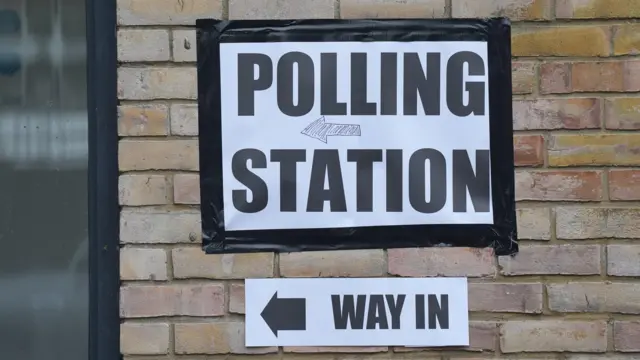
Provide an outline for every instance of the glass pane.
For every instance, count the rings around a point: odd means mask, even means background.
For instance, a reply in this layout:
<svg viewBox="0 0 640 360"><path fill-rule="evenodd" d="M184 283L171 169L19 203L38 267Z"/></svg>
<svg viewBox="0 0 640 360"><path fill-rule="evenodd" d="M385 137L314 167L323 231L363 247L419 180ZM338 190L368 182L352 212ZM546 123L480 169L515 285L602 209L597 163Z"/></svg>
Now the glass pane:
<svg viewBox="0 0 640 360"><path fill-rule="evenodd" d="M88 159L86 89L85 0L0 0L0 248L0 346L3 360L86 360L88 356L88 266L87 163Z"/></svg>

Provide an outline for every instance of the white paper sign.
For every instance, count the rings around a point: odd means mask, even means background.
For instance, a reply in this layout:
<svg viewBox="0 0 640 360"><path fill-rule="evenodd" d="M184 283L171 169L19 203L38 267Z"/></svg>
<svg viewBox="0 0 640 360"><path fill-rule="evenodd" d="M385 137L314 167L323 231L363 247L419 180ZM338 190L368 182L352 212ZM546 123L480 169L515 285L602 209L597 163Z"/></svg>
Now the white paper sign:
<svg viewBox="0 0 640 360"><path fill-rule="evenodd" d="M246 347L277 346L417 346L432 347L469 345L468 297L466 278L341 278L325 279L312 278L308 279L249 279L245 280L246 316Z"/></svg>
<svg viewBox="0 0 640 360"><path fill-rule="evenodd" d="M222 43L220 47L224 220L226 230L294 229L433 224L494 224L491 200L489 107L487 42L451 42L319 42Z"/></svg>

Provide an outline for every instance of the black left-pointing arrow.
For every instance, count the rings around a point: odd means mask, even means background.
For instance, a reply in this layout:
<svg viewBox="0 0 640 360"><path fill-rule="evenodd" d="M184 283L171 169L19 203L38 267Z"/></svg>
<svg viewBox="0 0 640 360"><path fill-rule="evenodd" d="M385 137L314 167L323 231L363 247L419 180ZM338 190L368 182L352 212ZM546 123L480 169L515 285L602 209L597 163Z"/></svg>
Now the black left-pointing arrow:
<svg viewBox="0 0 640 360"><path fill-rule="evenodd" d="M278 298L278 293L276 292L265 307L261 314L262 317L277 338L278 334L278 331L302 331L306 330L306 299L302 298Z"/></svg>

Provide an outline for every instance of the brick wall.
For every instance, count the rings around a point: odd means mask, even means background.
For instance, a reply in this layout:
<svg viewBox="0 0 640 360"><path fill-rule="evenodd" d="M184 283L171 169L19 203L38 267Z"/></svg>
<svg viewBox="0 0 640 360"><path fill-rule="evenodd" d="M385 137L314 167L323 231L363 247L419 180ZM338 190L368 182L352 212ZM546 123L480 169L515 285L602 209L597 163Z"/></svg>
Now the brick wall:
<svg viewBox="0 0 640 360"><path fill-rule="evenodd" d="M226 359L225 355L265 354L251 359L347 359L490 358L495 357L585 360L601 358L640 359L640 240L640 191L640 57L634 56L640 52L640 0L340 0L118 0L119 108L121 236L121 308L122 326L121 349L127 359ZM200 250L195 49L194 19L198 18L421 17L472 17L504 14L513 20L513 70L515 142L518 217L521 251L515 258L494 256L490 250L453 248L380 250L280 254L206 255ZM248 349L243 346L243 277L286 277L345 276L466 276L470 277L471 347L462 349L368 348L274 348Z"/></svg>

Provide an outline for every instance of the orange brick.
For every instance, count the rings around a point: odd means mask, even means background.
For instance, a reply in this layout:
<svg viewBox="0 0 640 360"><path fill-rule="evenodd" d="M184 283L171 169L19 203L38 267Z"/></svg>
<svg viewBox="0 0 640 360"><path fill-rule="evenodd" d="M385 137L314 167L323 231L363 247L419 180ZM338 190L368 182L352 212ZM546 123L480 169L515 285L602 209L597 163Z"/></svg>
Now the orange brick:
<svg viewBox="0 0 640 360"><path fill-rule="evenodd" d="M528 94L532 93L536 83L535 64L531 62L512 62L512 90L513 94Z"/></svg>
<svg viewBox="0 0 640 360"><path fill-rule="evenodd" d="M631 98L610 98L605 101L605 124L607 129L634 130L640 130L640 97L633 97Z"/></svg>
<svg viewBox="0 0 640 360"><path fill-rule="evenodd" d="M199 247L192 248L178 248L172 250L173 269L175 278L196 278L219 279L237 279L263 277L272 277L274 266L274 254L272 253L216 254L207 254Z"/></svg>
<svg viewBox="0 0 640 360"><path fill-rule="evenodd" d="M489 248L479 249L461 248L414 248L392 249L388 249L388 258L389 274L407 277L459 276L478 277L491 277L495 276L496 269L495 258L493 250Z"/></svg>
<svg viewBox="0 0 640 360"><path fill-rule="evenodd" d="M530 20L548 20L551 16L551 0L452 0L452 16L455 18L479 18L499 16L503 16L508 17L511 21Z"/></svg>
<svg viewBox="0 0 640 360"><path fill-rule="evenodd" d="M549 165L558 167L579 166L620 165L640 165L640 133L636 134L587 134L565 135L553 135L548 151Z"/></svg>
<svg viewBox="0 0 640 360"><path fill-rule="evenodd" d="M124 323L120 325L120 345L121 353L125 355L153 355L168 354L169 349L170 331L170 325L166 323Z"/></svg>
<svg viewBox="0 0 640 360"><path fill-rule="evenodd" d="M640 25L633 24L635 25L629 25L617 26L614 28L613 45L613 51L614 55L628 55L630 54L635 55L640 54L640 33Z"/></svg>
<svg viewBox="0 0 640 360"><path fill-rule="evenodd" d="M198 170L199 166L198 157L198 140L130 140L126 139L119 142L119 170L124 171L161 170Z"/></svg>
<svg viewBox="0 0 640 360"><path fill-rule="evenodd" d="M507 321L500 327L500 347L503 353L538 352L589 352L604 353L607 349L607 322L594 320L588 321L554 320L523 320L521 321Z"/></svg>
<svg viewBox="0 0 640 360"><path fill-rule="evenodd" d="M544 163L543 155L544 147L544 138L540 135L518 135L514 137L514 148L515 166L538 166Z"/></svg>
<svg viewBox="0 0 640 360"><path fill-rule="evenodd" d="M624 170L610 170L608 178L609 184L609 196L610 200L619 201L625 201L640 200L640 170L634 170L626 169Z"/></svg>
<svg viewBox="0 0 640 360"><path fill-rule="evenodd" d="M602 172L598 171L518 171L515 176L516 182L516 200L551 201L598 201L602 199Z"/></svg>
<svg viewBox="0 0 640 360"><path fill-rule="evenodd" d="M118 107L118 132L119 136L164 136L168 135L168 108L166 105L152 104L148 105L123 105Z"/></svg>
<svg viewBox="0 0 640 360"><path fill-rule="evenodd" d="M526 100L514 100L513 104L514 130L542 130L565 129L585 129L600 128L600 124L601 100L594 98L573 98L571 99L548 99Z"/></svg>
<svg viewBox="0 0 640 360"><path fill-rule="evenodd" d="M600 261L600 246L596 245L558 245L524 246L521 245L519 253L515 257L509 256L500 256L499 259L500 272L506 276L535 275L592 275L599 274L601 270Z"/></svg>
<svg viewBox="0 0 640 360"><path fill-rule="evenodd" d="M543 28L534 28L515 30L512 35L512 54L515 56L607 56L611 53L609 40L610 36L610 29L607 27L591 26L561 26L563 27Z"/></svg>
<svg viewBox="0 0 640 360"><path fill-rule="evenodd" d="M441 18L445 17L445 9L446 7L445 0L404 0L400 2L396 1L380 0L340 0L340 17L345 19L352 18Z"/></svg>
<svg viewBox="0 0 640 360"><path fill-rule="evenodd" d="M199 174L176 174L173 179L174 189L174 203L179 204L200 204L200 189Z"/></svg>
<svg viewBox="0 0 640 360"><path fill-rule="evenodd" d="M187 354L260 354L273 353L277 352L277 347L265 347L247 348L244 346L245 330L245 324L242 322L218 322L214 323L181 323L175 324L175 353L180 355Z"/></svg>
<svg viewBox="0 0 640 360"><path fill-rule="evenodd" d="M175 285L138 285L122 286L120 293L120 316L124 318L142 318L164 316L222 316L225 312L225 301L224 286L220 284L194 285Z"/></svg>
<svg viewBox="0 0 640 360"><path fill-rule="evenodd" d="M571 18L576 19L618 18L635 18L640 17L640 0L560 0L556 0L556 18L563 19L567 19Z"/></svg>

